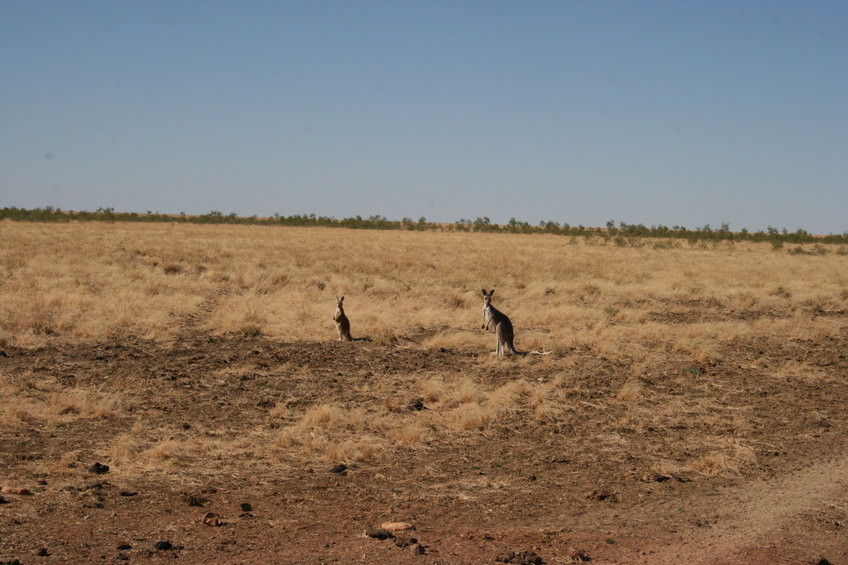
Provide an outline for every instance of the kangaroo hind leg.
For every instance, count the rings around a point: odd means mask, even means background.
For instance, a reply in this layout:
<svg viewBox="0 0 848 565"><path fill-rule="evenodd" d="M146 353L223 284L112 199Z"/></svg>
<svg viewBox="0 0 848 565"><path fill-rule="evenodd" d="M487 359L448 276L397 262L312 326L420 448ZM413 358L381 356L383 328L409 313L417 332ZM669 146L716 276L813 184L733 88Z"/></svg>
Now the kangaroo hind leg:
<svg viewBox="0 0 848 565"><path fill-rule="evenodd" d="M500 357L504 355L504 342L505 342L503 334L503 327L500 322L496 327L496 331L495 331L497 339L497 353Z"/></svg>

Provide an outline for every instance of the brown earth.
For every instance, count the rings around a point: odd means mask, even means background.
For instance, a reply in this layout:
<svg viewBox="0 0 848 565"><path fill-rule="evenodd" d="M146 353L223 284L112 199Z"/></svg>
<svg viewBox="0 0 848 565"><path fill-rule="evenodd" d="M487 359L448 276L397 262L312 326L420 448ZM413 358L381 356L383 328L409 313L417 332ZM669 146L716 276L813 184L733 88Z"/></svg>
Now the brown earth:
<svg viewBox="0 0 848 565"><path fill-rule="evenodd" d="M341 468L321 456L247 447L227 456L164 458L157 470L108 459L115 436L136 426L170 430L175 441L268 438L277 431L267 412L282 398L297 399L284 423L295 420L308 406L332 401L344 406L382 405L411 419L427 413L416 388L421 379L435 374L462 375L492 386L519 379L540 383L553 377L544 359L507 357L499 361L477 351L423 348L414 340L385 345L371 342L279 343L260 337L210 337L196 332L171 345L134 341L25 350L6 347L0 354L0 367L24 394L36 395L46 386L118 393L122 408L102 418L80 418L63 427L33 423L4 427L0 443L0 484L31 489L32 495L4 493L0 505L0 563L182 562L187 563L569 563L583 555L594 563L848 563L848 331L821 343L725 343L722 359L708 363L669 361L646 370L640 384L655 398L715 406L720 426L734 410L746 413L747 427L739 433L755 453L749 464L731 472L657 471L656 461L691 461L702 430L698 421L635 428L625 425L629 403L615 398L633 369L627 363L576 350L554 354L572 360L564 376L574 411L551 423L517 415L480 430L435 434L422 444L395 445ZM823 369L828 379L773 378L768 367L795 358ZM381 540L363 534L387 521L412 523L414 530ZM212 377L228 366L250 367L226 378Z"/></svg>

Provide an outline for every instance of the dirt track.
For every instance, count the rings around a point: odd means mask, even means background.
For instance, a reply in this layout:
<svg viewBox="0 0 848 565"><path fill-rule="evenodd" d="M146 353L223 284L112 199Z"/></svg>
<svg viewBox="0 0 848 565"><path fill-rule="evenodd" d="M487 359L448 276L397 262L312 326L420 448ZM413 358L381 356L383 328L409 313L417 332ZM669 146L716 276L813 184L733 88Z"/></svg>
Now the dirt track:
<svg viewBox="0 0 848 565"><path fill-rule="evenodd" d="M0 365L26 398L71 389L116 393L121 397L121 408L105 418L80 418L56 427L37 421L6 428L0 442L1 484L30 488L32 495L4 494L0 510L0 562L43 563L111 561L253 563L495 563L512 552L538 555L546 563L570 563L572 547L598 563L814 563L823 557L832 563L848 563L848 346L848 333L823 343L730 343L722 360L694 367L673 362L651 368L641 383L650 394L642 407L671 398L718 407L715 421L633 429L627 426L628 404L615 398L628 378L630 367L577 350L563 354L573 360L565 376L573 409L557 422L542 422L516 415L482 430L435 434L420 445L393 445L337 474L320 454L273 452L268 443L277 431L267 414L280 398L296 399L284 424L295 421L307 406L333 401L345 406L387 406L401 418L416 418L430 407L417 405L419 381L432 374L463 375L493 387L520 378L534 384L552 378L542 360L509 358L498 360L476 351L424 350L414 340L389 346L367 343L277 343L261 338L214 338L194 333L169 346L138 341L36 350L5 349ZM735 474L656 473L656 460L686 461L706 425L724 426L734 412L744 411L750 426L736 434L755 450L755 460ZM158 469L108 460L113 441L141 422L151 444L171 440L200 445L199 451L163 459ZM830 378L815 380L769 378L769 363L801 357L826 371ZM362 532L388 520L412 523L417 544L368 538ZM236 445L230 454L203 457L203 440ZM215 528L201 523L207 511L219 514L225 524ZM91 472L95 461L111 465L107 474ZM223 367L241 368L222 378Z"/></svg>

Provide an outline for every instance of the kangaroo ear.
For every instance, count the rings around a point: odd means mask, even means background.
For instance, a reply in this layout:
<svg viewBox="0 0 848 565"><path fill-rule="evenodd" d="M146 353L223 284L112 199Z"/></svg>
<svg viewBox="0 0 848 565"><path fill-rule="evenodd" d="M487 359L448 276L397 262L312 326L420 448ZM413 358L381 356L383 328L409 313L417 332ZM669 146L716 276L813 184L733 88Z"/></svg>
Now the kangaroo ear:
<svg viewBox="0 0 848 565"><path fill-rule="evenodd" d="M487 296L488 295L486 290L484 289L482 289L482 292L484 296Z"/></svg>
<svg viewBox="0 0 848 565"><path fill-rule="evenodd" d="M341 301L340 300L338 295L335 295L337 302Z"/></svg>
<svg viewBox="0 0 848 565"><path fill-rule="evenodd" d="M489 294L489 296L492 296L495 290L493 289L492 289Z"/></svg>

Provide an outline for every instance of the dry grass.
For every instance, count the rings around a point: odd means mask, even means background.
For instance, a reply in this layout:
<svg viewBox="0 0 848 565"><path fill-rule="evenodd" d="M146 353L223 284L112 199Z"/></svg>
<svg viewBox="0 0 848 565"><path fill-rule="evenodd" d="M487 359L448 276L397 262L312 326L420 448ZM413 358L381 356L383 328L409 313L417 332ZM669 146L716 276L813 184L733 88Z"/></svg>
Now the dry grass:
<svg viewBox="0 0 848 565"><path fill-rule="evenodd" d="M183 334L257 336L284 342L333 341L336 335L332 319L336 294L344 296L353 336L377 345L480 352L476 364L495 373L506 363L537 367L545 380L488 381L457 374L430 374L416 382L412 394L423 399L428 411L415 416L385 400L378 388L361 387L359 405L318 398L278 398L267 407L266 427L241 443L226 434L186 437L137 418L131 428L116 430L109 452L113 460L140 471L181 464L198 457L226 458L239 451L279 461L295 457L347 463L377 459L396 449L426 449L429 444L525 421L563 427L589 413L608 428L599 438L603 449L626 444L632 435L679 429L697 430L703 441L690 460L669 462L658 456L657 470L689 471L708 476L742 473L757 460L741 440L752 429L748 412L713 401L669 395L663 386L679 384L720 397L721 393L700 380L701 370L737 353L739 341L821 340L845 331L844 316L832 315L848 310L848 254L792 255L763 244L621 248L599 241L540 235L355 231L314 228L137 224L29 224L3 221L0 230L0 347L36 348L44 345L99 343L130 337L166 343ZM130 418L117 389L108 391L90 383L78 388L0 373L0 427L19 430L31 426L68 426L81 419ZM509 315L515 325L517 348L553 351L549 357L497 359L494 337L481 331L481 288L495 288L494 305ZM609 399L597 400L582 390L569 354L578 351L619 368L609 384ZM753 357L748 364L768 371L775 380L797 379L812 385L833 378L822 368L801 358L766 367ZM302 369L287 367L262 368L233 364L202 377L203 387L278 372L288 373ZM691 368L692 373L666 375L662 368L672 362Z"/></svg>
<svg viewBox="0 0 848 565"><path fill-rule="evenodd" d="M696 472L708 476L731 476L738 475L755 464L756 458L754 450L750 447L736 443L727 446L723 449L711 451L692 461L688 466Z"/></svg>
<svg viewBox="0 0 848 565"><path fill-rule="evenodd" d="M318 404L310 408L293 424L284 428L277 436L271 448L279 459L283 450L290 454L292 450L301 450L307 457L312 453L321 453L326 461L350 463L365 459L370 459L385 448L387 444L386 434L397 434L403 423L398 419L387 418L386 413L370 414L361 409L348 409L336 404Z"/></svg>
<svg viewBox="0 0 848 565"><path fill-rule="evenodd" d="M0 281L0 339L10 345L34 347L50 341L81 342L130 335L159 340L172 339L186 324L214 334L239 333L288 340L332 340L333 294L344 294L355 335L389 345L419 335L425 347L492 347L492 338L480 332L480 287L496 288L495 304L514 320L519 349L555 349L590 346L607 355L638 359L659 348L705 363L721 359L723 342L761 332L822 337L839 330L826 316L812 318L804 313L846 310L848 299L848 255L792 255L757 244L725 244L709 248L620 248L588 241L541 235L380 232L241 226L200 226L144 224L31 224L0 222L0 237L7 243L0 252L3 275ZM699 318L686 317L695 304L700 310Z"/></svg>
<svg viewBox="0 0 848 565"><path fill-rule="evenodd" d="M14 427L31 425L39 423L55 427L67 425L79 419L105 419L120 413L120 401L114 393L102 392L99 387L92 389L83 389L77 388L63 389L60 384L52 381L39 382L30 374L14 380L7 374L0 372L0 420L5 426Z"/></svg>

